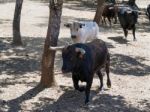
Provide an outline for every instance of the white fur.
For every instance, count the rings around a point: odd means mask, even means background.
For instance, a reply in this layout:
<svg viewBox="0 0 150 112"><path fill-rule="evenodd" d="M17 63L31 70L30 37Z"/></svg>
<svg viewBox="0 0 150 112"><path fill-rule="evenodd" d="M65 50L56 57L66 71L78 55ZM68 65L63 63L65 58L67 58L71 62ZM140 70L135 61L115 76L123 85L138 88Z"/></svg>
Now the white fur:
<svg viewBox="0 0 150 112"><path fill-rule="evenodd" d="M73 29L73 31L71 28L71 35L76 35L77 38L73 39L72 39L74 43L84 43L88 41L88 40L92 40L98 37L99 28L96 22L89 21L91 22L81 22L79 23L83 24L82 28L79 28L78 31L77 31Z"/></svg>

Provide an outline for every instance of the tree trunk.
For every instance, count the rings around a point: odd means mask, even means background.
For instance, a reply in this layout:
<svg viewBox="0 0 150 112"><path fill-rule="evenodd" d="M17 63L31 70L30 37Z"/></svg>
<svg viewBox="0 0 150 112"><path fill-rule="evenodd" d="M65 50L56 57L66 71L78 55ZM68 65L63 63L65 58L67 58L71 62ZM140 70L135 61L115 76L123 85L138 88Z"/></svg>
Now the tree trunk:
<svg viewBox="0 0 150 112"><path fill-rule="evenodd" d="M129 5L134 6L135 5L135 1L137 0L129 0L128 3Z"/></svg>
<svg viewBox="0 0 150 112"><path fill-rule="evenodd" d="M45 40L44 51L42 56L42 60L41 77L41 82L40 84L45 87L49 87L55 85L54 72L54 63L55 55L55 51L50 51L49 48L51 46L57 46L57 44L60 28L61 18L62 10L63 0L57 0L57 4L54 3L55 0L50 0L50 4L49 7L50 11L48 12L50 12L48 28L47 35Z"/></svg>
<svg viewBox="0 0 150 112"><path fill-rule="evenodd" d="M104 0L97 0L97 9L95 15L94 20L99 26L100 20L101 22L101 17L103 9L102 7L104 2L106 1Z"/></svg>
<svg viewBox="0 0 150 112"><path fill-rule="evenodd" d="M131 6L134 10L140 10L136 3L136 0L129 0L127 4Z"/></svg>
<svg viewBox="0 0 150 112"><path fill-rule="evenodd" d="M22 8L23 0L16 0L16 4L15 9L13 23L13 44L16 45L22 45L21 35L20 30L20 26L21 12Z"/></svg>

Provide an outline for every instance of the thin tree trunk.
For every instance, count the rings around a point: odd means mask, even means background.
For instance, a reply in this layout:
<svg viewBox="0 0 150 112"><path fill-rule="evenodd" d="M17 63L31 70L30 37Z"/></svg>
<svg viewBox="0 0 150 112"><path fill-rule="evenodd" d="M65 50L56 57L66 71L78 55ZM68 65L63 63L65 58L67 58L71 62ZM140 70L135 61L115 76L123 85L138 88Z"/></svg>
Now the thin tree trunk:
<svg viewBox="0 0 150 112"><path fill-rule="evenodd" d="M137 0L128 0L128 4L132 6L135 5L135 1Z"/></svg>
<svg viewBox="0 0 150 112"><path fill-rule="evenodd" d="M106 1L104 0L97 0L97 9L95 15L94 20L99 26L100 20L101 22L101 17L103 9L102 7L104 2Z"/></svg>
<svg viewBox="0 0 150 112"><path fill-rule="evenodd" d="M56 6L53 2L56 0L50 0L50 12L48 28L47 35L45 40L44 51L42 57L41 80L41 85L45 87L49 87L54 85L55 84L54 73L54 63L55 55L55 51L51 51L49 50L49 46L57 46L57 44L60 28L61 18L62 10L63 0L57 0L57 2Z"/></svg>
<svg viewBox="0 0 150 112"><path fill-rule="evenodd" d="M136 3L136 0L128 0L128 3L126 3L132 7L132 8L136 10L140 10Z"/></svg>
<svg viewBox="0 0 150 112"><path fill-rule="evenodd" d="M22 8L23 0L16 0L16 4L15 9L13 23L13 44L16 45L22 45L21 35L20 30L20 26L21 12Z"/></svg>

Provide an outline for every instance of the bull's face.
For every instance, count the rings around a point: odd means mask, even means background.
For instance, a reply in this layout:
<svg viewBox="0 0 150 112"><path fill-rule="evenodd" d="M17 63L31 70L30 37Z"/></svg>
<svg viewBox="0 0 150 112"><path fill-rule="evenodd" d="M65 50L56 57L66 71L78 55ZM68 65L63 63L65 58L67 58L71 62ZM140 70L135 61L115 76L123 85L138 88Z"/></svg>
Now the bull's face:
<svg viewBox="0 0 150 112"><path fill-rule="evenodd" d="M135 24L137 21L138 16L138 12L134 11L128 11L125 13L127 17L129 22L131 23L129 24Z"/></svg>
<svg viewBox="0 0 150 112"><path fill-rule="evenodd" d="M85 51L83 49L74 47L75 46L68 46L67 48L63 49L62 54L63 61L62 72L65 73L72 72L73 68L78 64L79 64L82 59L84 54L85 54Z"/></svg>
<svg viewBox="0 0 150 112"><path fill-rule="evenodd" d="M75 22L72 24L65 24L66 27L70 28L71 36L72 39L74 39L78 38L81 34L82 27L86 25L81 23Z"/></svg>

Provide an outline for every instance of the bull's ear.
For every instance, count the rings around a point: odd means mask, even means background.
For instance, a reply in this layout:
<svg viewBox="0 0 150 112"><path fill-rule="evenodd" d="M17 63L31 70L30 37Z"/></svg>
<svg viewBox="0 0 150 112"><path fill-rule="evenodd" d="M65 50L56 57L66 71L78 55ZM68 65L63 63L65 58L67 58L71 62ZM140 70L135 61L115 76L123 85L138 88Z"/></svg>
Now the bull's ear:
<svg viewBox="0 0 150 112"><path fill-rule="evenodd" d="M65 27L70 28L71 27L71 23L68 23L64 24Z"/></svg>
<svg viewBox="0 0 150 112"><path fill-rule="evenodd" d="M81 28L86 25L81 23L79 26Z"/></svg>
<svg viewBox="0 0 150 112"><path fill-rule="evenodd" d="M80 28L82 28L82 24L80 24Z"/></svg>
<svg viewBox="0 0 150 112"><path fill-rule="evenodd" d="M129 10L128 12L127 10L127 14L130 14L134 11Z"/></svg>

